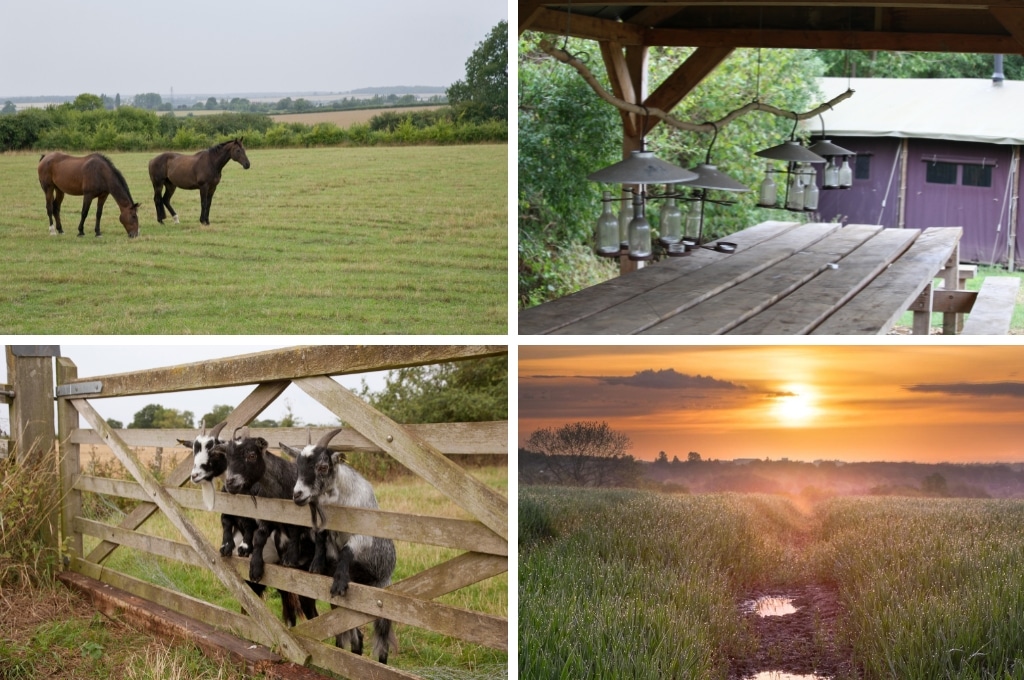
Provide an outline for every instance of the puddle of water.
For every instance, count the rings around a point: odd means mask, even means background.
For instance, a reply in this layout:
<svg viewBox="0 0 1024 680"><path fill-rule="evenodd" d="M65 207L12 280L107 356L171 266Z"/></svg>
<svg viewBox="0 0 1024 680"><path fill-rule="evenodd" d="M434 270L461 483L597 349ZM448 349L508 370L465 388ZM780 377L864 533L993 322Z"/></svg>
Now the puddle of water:
<svg viewBox="0 0 1024 680"><path fill-rule="evenodd" d="M743 680L830 680L825 676L821 676L813 674L809 674L801 675L778 671L763 671L753 676L749 676Z"/></svg>
<svg viewBox="0 0 1024 680"><path fill-rule="evenodd" d="M744 612L753 613L761 617L774 616L782 616L795 613L797 609L792 603L792 598L772 596L767 596L746 602L743 606ZM789 680L784 677L780 680Z"/></svg>

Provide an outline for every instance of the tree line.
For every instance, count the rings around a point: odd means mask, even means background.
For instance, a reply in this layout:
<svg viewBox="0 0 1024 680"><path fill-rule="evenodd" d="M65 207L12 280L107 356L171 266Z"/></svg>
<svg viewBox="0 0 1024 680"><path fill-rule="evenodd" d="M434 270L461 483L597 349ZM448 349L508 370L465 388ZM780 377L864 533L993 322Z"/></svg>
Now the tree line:
<svg viewBox="0 0 1024 680"><path fill-rule="evenodd" d="M135 96L136 106L119 105L119 99L84 92L72 101L42 109L28 109L18 112L9 101L0 114L0 152L33 150L108 151L196 150L229 138L244 137L247 148L275 148L348 145L355 146L425 144L462 144L507 142L507 23L503 21L493 28L467 60L465 78L452 84L445 93L449 105L438 110L406 113L384 112L367 123L341 128L332 123L278 123L247 100L238 99L227 102L229 112L204 116L175 116L172 111L159 116L155 110L164 106L160 95L153 93ZM284 98L277 103L291 112L313 108L308 100ZM384 95L378 101L399 106L403 100L396 95ZM212 98L203 105L204 109L225 104Z"/></svg>

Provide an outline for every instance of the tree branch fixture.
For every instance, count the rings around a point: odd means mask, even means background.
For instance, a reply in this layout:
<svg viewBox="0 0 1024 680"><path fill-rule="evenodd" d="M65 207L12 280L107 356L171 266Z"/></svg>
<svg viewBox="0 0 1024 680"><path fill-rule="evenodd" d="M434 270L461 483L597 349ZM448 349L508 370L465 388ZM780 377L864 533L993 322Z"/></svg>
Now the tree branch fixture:
<svg viewBox="0 0 1024 680"><path fill-rule="evenodd" d="M694 123L683 121L656 107L647 107L622 100L606 90L584 63L569 53L554 46L550 41L544 39L539 42L540 48L549 55L558 60L575 68L600 98L624 112L657 118L669 125L680 130L694 132L712 132L753 111L761 111L797 121L809 119L819 115L852 96L855 92L850 89L813 109L802 113L788 111L755 100L729 113L716 122Z"/></svg>

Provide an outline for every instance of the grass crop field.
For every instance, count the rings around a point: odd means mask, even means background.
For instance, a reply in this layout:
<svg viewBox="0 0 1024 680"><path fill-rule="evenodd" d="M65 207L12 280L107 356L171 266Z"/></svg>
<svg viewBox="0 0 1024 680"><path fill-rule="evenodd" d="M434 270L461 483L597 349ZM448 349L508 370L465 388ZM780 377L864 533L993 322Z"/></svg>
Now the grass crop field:
<svg viewBox="0 0 1024 680"><path fill-rule="evenodd" d="M66 196L62 209L64 236L48 236L45 200L37 179L38 154L0 154L0 233L3 239L3 283L0 287L0 334L507 334L507 144L464 147L327 148L249 151L250 170L230 162L213 200L210 227L199 225L199 192L179 190L172 200L182 224L157 224L147 166L152 153L112 153L108 155L125 176L140 210L140 237L130 241L118 221L116 204L110 198L104 210L101 239L93 236L95 201L81 238L76 237L82 199Z"/></svg>
<svg viewBox="0 0 1024 680"><path fill-rule="evenodd" d="M869 498L838 498L801 510L782 496L728 495L667 496L644 492L530 488L519 489L519 665L522 678L647 677L739 679L742 661L764 645L757 627L739 605L752 594L813 587L836 594L837 616L814 621L807 634L807 664L821 672L825 657L843 654L842 672L828 672L833 678L899 678L903 680L1024 678L1024 501Z"/></svg>
<svg viewBox="0 0 1024 680"><path fill-rule="evenodd" d="M390 655L388 664L428 678L486 678L507 677L507 654L402 624L397 624L399 651ZM105 563L113 569L205 600L236 611L238 606L230 594L210 572L127 548L119 548ZM382 510L467 519L467 514L418 477L408 476L392 482L373 485ZM508 578L501 575L438 598L437 602L507 617ZM396 541L397 565L393 580L398 581L456 556L460 551ZM469 472L485 483L507 495L508 468L504 466L470 467ZM189 517L210 539L214 545L219 545L221 531L218 514L186 510ZM142 532L178 541L182 540L177 531L161 513L157 513L140 528ZM104 517L104 521L116 523L123 517L122 512L91 494L86 511ZM276 591L270 588L268 601L273 612L280 615L280 601ZM85 552L95 546L97 539L85 536ZM326 603L320 603L322 612L327 610ZM364 654L368 654L370 646L368 641ZM370 626L363 630L369 636Z"/></svg>

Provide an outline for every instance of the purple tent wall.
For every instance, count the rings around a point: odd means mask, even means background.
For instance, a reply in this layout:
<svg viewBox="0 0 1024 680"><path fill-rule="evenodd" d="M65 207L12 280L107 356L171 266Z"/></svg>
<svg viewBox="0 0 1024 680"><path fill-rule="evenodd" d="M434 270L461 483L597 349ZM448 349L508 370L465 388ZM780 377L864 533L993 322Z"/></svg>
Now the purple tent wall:
<svg viewBox="0 0 1024 680"><path fill-rule="evenodd" d="M906 227L923 228L938 226L962 226L964 231L960 247L960 261L990 264L1006 264L1010 193L1007 187L1013 147L1003 145L911 139L908 152ZM926 171L931 159L956 163L993 164L991 187L980 187L926 182Z"/></svg>
<svg viewBox="0 0 1024 680"><path fill-rule="evenodd" d="M860 154L870 154L869 169L869 178L865 180L854 179L853 188L846 190L820 191L819 210L823 221L839 220L844 223L867 224L880 224L886 227L897 227L897 214L900 174L898 164L894 166L898 155L901 140L892 138L832 138L833 143ZM820 185L823 168L819 166L818 172Z"/></svg>

